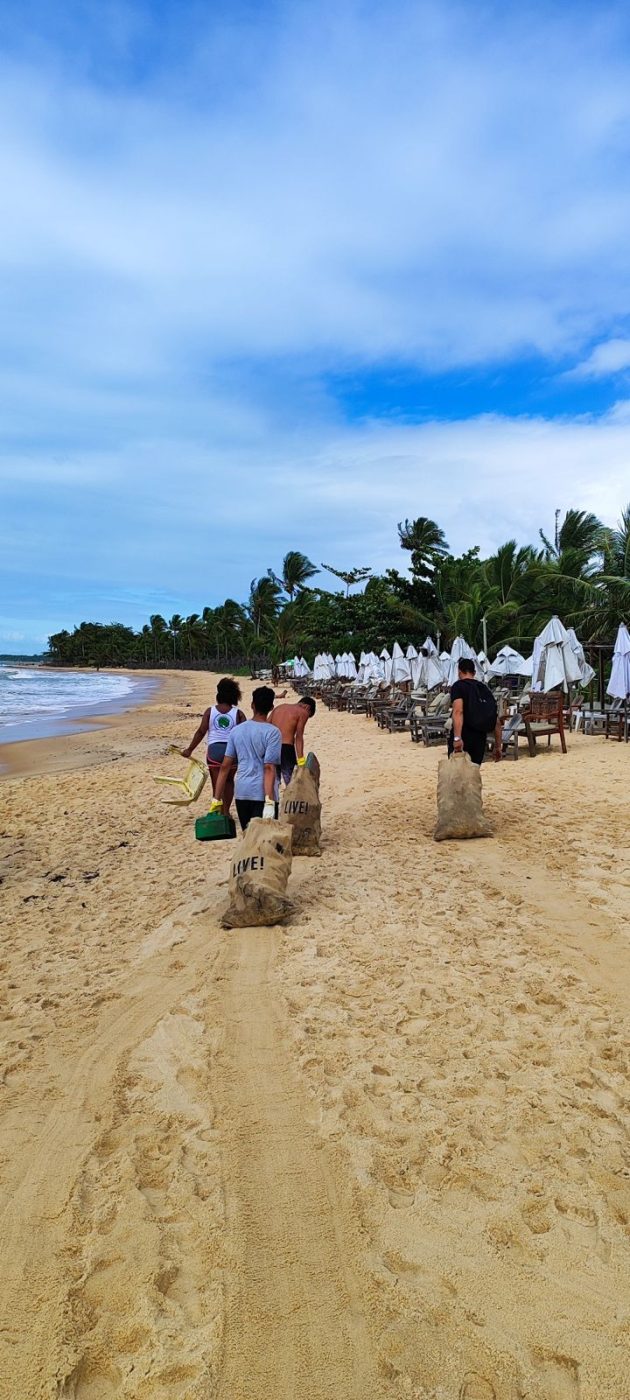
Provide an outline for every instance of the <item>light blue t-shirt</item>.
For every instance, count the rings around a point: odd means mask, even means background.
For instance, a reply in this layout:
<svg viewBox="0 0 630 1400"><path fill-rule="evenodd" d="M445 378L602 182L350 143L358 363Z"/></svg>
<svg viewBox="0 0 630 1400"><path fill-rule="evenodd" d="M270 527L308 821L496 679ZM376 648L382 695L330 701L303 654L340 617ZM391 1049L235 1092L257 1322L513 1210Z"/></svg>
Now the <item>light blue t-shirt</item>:
<svg viewBox="0 0 630 1400"><path fill-rule="evenodd" d="M264 764L280 764L281 754L281 735L279 729L267 722L248 720L234 728L228 738L225 756L236 759L238 765L235 780L235 795L239 800L264 801ZM276 780L274 793L277 801L278 785Z"/></svg>

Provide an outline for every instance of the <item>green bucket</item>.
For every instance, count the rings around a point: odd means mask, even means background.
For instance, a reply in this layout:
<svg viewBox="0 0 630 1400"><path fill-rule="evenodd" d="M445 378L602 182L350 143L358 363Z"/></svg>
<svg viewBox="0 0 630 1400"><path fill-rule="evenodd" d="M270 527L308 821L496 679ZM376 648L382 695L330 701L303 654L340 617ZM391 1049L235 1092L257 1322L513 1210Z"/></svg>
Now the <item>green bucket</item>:
<svg viewBox="0 0 630 1400"><path fill-rule="evenodd" d="M195 838L200 841L231 839L236 837L236 828L233 819L220 811L216 811L197 818L195 822Z"/></svg>

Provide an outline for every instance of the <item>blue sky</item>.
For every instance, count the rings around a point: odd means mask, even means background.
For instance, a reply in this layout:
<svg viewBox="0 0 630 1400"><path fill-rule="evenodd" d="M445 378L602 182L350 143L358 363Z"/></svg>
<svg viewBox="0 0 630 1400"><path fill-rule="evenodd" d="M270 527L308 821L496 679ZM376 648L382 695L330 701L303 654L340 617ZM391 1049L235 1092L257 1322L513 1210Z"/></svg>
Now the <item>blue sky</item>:
<svg viewBox="0 0 630 1400"><path fill-rule="evenodd" d="M245 4L133 3L12 5L5 0L0 27L0 393L0 650L38 650L48 633L87 617L141 624L153 611L186 613L248 592L249 580L294 547L341 566L402 564L395 522L420 513L437 518L454 549L536 539L539 525L552 530L554 508L588 507L613 524L630 497L630 14L624 5L392 3Z"/></svg>

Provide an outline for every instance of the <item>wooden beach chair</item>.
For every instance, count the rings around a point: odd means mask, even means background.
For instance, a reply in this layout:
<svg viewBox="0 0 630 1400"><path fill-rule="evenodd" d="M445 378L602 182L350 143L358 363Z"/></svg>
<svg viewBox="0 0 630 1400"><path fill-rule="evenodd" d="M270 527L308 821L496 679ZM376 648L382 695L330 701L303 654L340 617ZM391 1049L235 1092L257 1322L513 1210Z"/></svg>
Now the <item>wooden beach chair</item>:
<svg viewBox="0 0 630 1400"><path fill-rule="evenodd" d="M506 759L511 757L517 762L519 755L518 749L519 735L524 730L522 715L518 712L508 718L503 725L501 742L502 758ZM495 741L493 735L488 735L489 745L493 750Z"/></svg>
<svg viewBox="0 0 630 1400"><path fill-rule="evenodd" d="M549 748L551 744L551 738L554 734L559 736L563 755L567 752L563 719L564 699L562 692L532 692L529 707L521 713L527 737L530 756L536 756L538 738L547 737Z"/></svg>

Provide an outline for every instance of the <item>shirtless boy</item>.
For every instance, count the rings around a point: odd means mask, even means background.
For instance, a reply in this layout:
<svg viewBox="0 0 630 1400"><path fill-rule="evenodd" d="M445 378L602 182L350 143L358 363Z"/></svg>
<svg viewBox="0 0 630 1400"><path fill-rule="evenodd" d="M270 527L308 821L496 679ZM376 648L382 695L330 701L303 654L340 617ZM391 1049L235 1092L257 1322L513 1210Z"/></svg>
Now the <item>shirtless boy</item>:
<svg viewBox="0 0 630 1400"><path fill-rule="evenodd" d="M296 704L289 703L276 706L270 716L270 722L280 730L282 746L281 751L281 762L279 772L285 785L289 783L297 761L304 758L304 731L309 718L313 716L316 710L316 702L311 696L305 696Z"/></svg>

